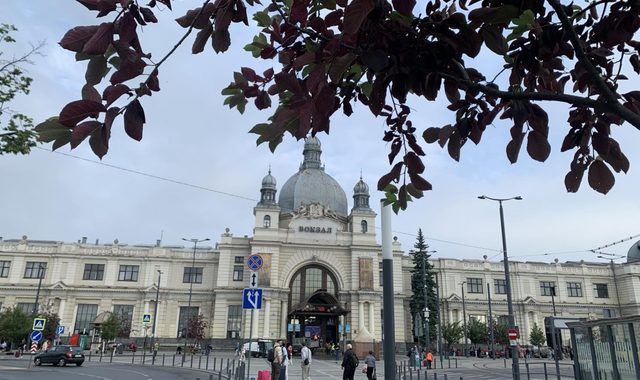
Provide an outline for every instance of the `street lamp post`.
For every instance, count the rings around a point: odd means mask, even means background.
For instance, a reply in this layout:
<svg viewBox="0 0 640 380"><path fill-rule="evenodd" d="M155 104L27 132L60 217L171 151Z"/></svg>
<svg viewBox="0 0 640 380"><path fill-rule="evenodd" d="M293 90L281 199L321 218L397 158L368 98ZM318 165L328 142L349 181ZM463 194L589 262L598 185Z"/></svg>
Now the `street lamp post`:
<svg viewBox="0 0 640 380"><path fill-rule="evenodd" d="M182 238L183 242L184 241L192 242L194 244L191 269L189 273L189 280L190 284L188 302L188 313L191 314L191 303L192 299L193 285L195 277L195 259L197 247L197 244L202 242L209 241L209 238L202 239L198 239L194 238L190 239ZM186 355L187 342L189 335L189 327L188 325L189 321L193 316L189 315L186 328L184 345L183 350L183 362Z"/></svg>
<svg viewBox="0 0 640 380"><path fill-rule="evenodd" d="M492 314L492 309L491 296L490 285L491 284L487 283L488 308L489 314L489 320L490 342L490 350L492 359L496 360L494 347L495 343L494 330L494 326Z"/></svg>
<svg viewBox="0 0 640 380"><path fill-rule="evenodd" d="M518 196L509 198L494 198L483 195L478 197L479 199L497 201L499 204L499 208L501 228L503 251L503 257L505 276L505 281L507 297L509 328L515 328L515 319L513 307L511 283L509 272L509 266L507 250L505 229L503 208L502 203L509 200L522 200L522 196ZM512 344L511 348L512 366L512 376L514 380L520 380L519 361L517 346Z"/></svg>
<svg viewBox="0 0 640 380"><path fill-rule="evenodd" d="M465 357L468 357L467 342L467 326L466 309L465 296L465 292L464 287L466 283L466 281L460 282L462 294L463 318L463 325L464 343L463 345L464 349L464 353Z"/></svg>
<svg viewBox="0 0 640 380"><path fill-rule="evenodd" d="M157 286L155 303L154 310L154 315L152 333L153 334L152 339L152 343L151 345L152 351L155 350L155 345L157 337L157 319L158 309L159 295L162 271L161 270L157 270L158 274L158 281ZM152 364L154 364L156 355L153 355L152 360Z"/></svg>
<svg viewBox="0 0 640 380"><path fill-rule="evenodd" d="M46 271L46 265L43 269L43 267L39 262L38 265L38 278L39 278L34 307L32 314L34 317L37 316L38 311L39 307L39 299L41 288L42 282L44 275L44 268Z"/></svg>

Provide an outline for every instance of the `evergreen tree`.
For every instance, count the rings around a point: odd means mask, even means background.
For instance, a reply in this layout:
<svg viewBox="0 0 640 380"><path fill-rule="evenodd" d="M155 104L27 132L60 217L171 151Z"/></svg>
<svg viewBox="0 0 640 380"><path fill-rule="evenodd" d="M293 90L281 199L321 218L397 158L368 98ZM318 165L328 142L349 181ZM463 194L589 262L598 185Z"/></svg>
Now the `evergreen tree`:
<svg viewBox="0 0 640 380"><path fill-rule="evenodd" d="M100 327L100 335L105 342L113 341L120 333L121 327L121 323L120 319L111 312L109 316L105 321Z"/></svg>
<svg viewBox="0 0 640 380"><path fill-rule="evenodd" d="M423 235L421 229L419 229L414 247L413 262L414 266L411 272L411 283L412 295L410 299L410 310L412 317L412 323L415 323L417 314L424 318L425 300L425 289L422 271L423 259L425 266L425 272L427 299L427 307L429 311L429 326L430 340L432 343L437 335L437 328L439 321L439 316L437 310L437 302L435 288L435 273L433 269L433 265L429 263L429 247L426 243ZM424 334L418 338L421 344L425 345ZM416 331L415 325L413 331Z"/></svg>
<svg viewBox="0 0 640 380"><path fill-rule="evenodd" d="M544 344L546 340L545 334L543 330L535 323L534 323L530 333L529 339L531 344L538 347Z"/></svg>

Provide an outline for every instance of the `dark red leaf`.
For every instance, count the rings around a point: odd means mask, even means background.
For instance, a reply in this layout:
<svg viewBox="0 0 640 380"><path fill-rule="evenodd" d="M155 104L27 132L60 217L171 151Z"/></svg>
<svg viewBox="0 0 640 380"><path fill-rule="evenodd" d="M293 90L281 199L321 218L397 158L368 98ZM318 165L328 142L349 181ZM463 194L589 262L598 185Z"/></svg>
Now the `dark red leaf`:
<svg viewBox="0 0 640 380"><path fill-rule="evenodd" d="M584 172L584 170L581 170L572 170L567 173L564 180L567 191L573 193L577 192L580 186Z"/></svg>
<svg viewBox="0 0 640 380"><path fill-rule="evenodd" d="M543 135L535 130L533 130L528 133L527 147L527 151L531 158L540 162L544 162L548 157L550 153L551 148L546 136Z"/></svg>
<svg viewBox="0 0 640 380"><path fill-rule="evenodd" d="M89 100L77 100L79 101L74 101L66 105L61 111L59 117L59 121L60 123L69 127L73 127L81 121L88 117L96 117L101 112L106 112L105 106L101 103Z"/></svg>
<svg viewBox="0 0 640 380"><path fill-rule="evenodd" d="M110 105L121 96L126 93L130 91L129 87L123 84L117 84L115 85L111 85L105 88L103 92L102 98L106 101L106 106Z"/></svg>
<svg viewBox="0 0 640 380"><path fill-rule="evenodd" d="M171 0L156 0L159 2L163 4L169 8L170 10L172 9L171 6Z"/></svg>
<svg viewBox="0 0 640 380"><path fill-rule="evenodd" d="M453 158L455 161L459 161L460 157L460 152L462 144L462 142L460 134L456 133L452 133L449 138L447 148L448 148L448 152L451 158Z"/></svg>
<svg viewBox="0 0 640 380"><path fill-rule="evenodd" d="M508 46L506 38L502 35L501 28L496 27L498 26L484 24L479 31L479 33L488 48L495 53L501 55L505 55L508 50Z"/></svg>
<svg viewBox="0 0 640 380"><path fill-rule="evenodd" d="M409 175L411 182L417 190L424 191L428 191L432 190L432 186L428 181L418 174L409 172Z"/></svg>
<svg viewBox="0 0 640 380"><path fill-rule="evenodd" d="M217 6L212 3L208 3L198 18L196 20L196 16L200 13L201 8L197 8L192 10L187 11L185 15L176 19L179 25L186 29L193 23L195 29L202 29L206 27L210 23L209 19L217 9Z"/></svg>
<svg viewBox="0 0 640 380"><path fill-rule="evenodd" d="M293 4L291 6L290 18L290 22L295 23L306 23L308 15L308 7L311 0L293 0Z"/></svg>
<svg viewBox="0 0 640 380"><path fill-rule="evenodd" d="M603 194L607 194L614 185L616 180L607 165L601 160L593 160L589 166L588 179L589 184L591 188Z"/></svg>
<svg viewBox="0 0 640 380"><path fill-rule="evenodd" d="M231 43L230 36L228 29L216 29L213 35L212 46L216 53L225 52L229 47Z"/></svg>
<svg viewBox="0 0 640 380"><path fill-rule="evenodd" d="M103 100L102 99L99 93L93 86L89 84L85 84L82 89L81 92L83 101L84 100L91 100L99 103Z"/></svg>
<svg viewBox="0 0 640 380"><path fill-rule="evenodd" d="M79 124L73 128L71 136L71 141L70 143L71 149L74 149L83 141L93 132L101 127L102 123L98 121L93 120L91 121L86 121Z"/></svg>
<svg viewBox="0 0 640 380"><path fill-rule="evenodd" d="M439 141L438 142L441 147L444 147L452 133L454 132L454 128L450 125L446 125L440 129L438 137Z"/></svg>
<svg viewBox="0 0 640 380"><path fill-rule="evenodd" d="M402 147L402 142L399 138L395 138L392 143L390 147L390 152L388 155L389 164L393 163L397 155Z"/></svg>
<svg viewBox="0 0 640 380"><path fill-rule="evenodd" d="M404 161L407 168L410 173L415 173L419 174L424 173L425 167L420 157L413 152L408 152L404 157Z"/></svg>
<svg viewBox="0 0 640 380"><path fill-rule="evenodd" d="M119 24L119 28L118 33L121 41L129 43L137 36L136 32L137 24L133 15L129 12L125 12L121 18Z"/></svg>
<svg viewBox="0 0 640 380"><path fill-rule="evenodd" d="M203 29L198 32L192 46L192 54L197 54L203 51L206 44L213 32L213 27L210 23L209 27Z"/></svg>
<svg viewBox="0 0 640 380"><path fill-rule="evenodd" d="M455 82L451 80L446 79L444 82L445 92L445 94L450 103L454 103L460 100L460 94L457 86Z"/></svg>
<svg viewBox="0 0 640 380"><path fill-rule="evenodd" d="M157 23L158 21L152 10L150 8L142 7L140 8L140 12L142 15L144 20L149 23Z"/></svg>
<svg viewBox="0 0 640 380"><path fill-rule="evenodd" d="M280 91L286 90L290 91L295 94L298 95L302 94L303 91L299 81L293 73L280 72L280 73L275 74L274 78L277 85Z"/></svg>
<svg viewBox="0 0 640 380"><path fill-rule="evenodd" d="M423 133L423 138L426 142L430 144L435 142L438 141L440 132L440 128L435 127L431 127L426 129Z"/></svg>
<svg viewBox="0 0 640 380"><path fill-rule="evenodd" d="M90 39L85 43L83 48L82 53L90 55L100 55L104 54L113 40L114 28L113 23L109 22L110 23L102 23L98 28Z"/></svg>
<svg viewBox="0 0 640 380"><path fill-rule="evenodd" d="M355 54L349 52L341 56L335 57L330 65L328 73L329 77L333 83L338 83L342 77L344 73L348 70L356 58Z"/></svg>
<svg viewBox="0 0 640 380"><path fill-rule="evenodd" d="M158 76L157 74L151 74L146 82L148 87L151 91L156 91L154 92L160 91Z"/></svg>
<svg viewBox="0 0 640 380"><path fill-rule="evenodd" d="M610 140L608 136L604 134L595 132L592 136L592 143L595 150L599 154L604 156L609 154L610 146L609 142Z"/></svg>
<svg viewBox="0 0 640 380"><path fill-rule="evenodd" d="M108 149L108 145L105 144L105 139L108 140L104 135L110 133L106 130L105 126L101 126L101 127L94 130L90 137L89 142L93 152L101 159L107 153Z"/></svg>
<svg viewBox="0 0 640 380"><path fill-rule="evenodd" d="M85 44L95 33L98 29L97 24L92 26L79 26L72 29L68 31L63 37L59 43L64 49L70 50L76 52L82 52Z"/></svg>
<svg viewBox="0 0 640 380"><path fill-rule="evenodd" d="M122 63L119 70L117 71L111 76L110 81L112 84L116 84L121 83L136 77L144 73L144 69L146 66L145 62L140 59L134 60L136 61L124 60Z"/></svg>
<svg viewBox="0 0 640 380"><path fill-rule="evenodd" d="M136 99L128 105L124 114L124 124L126 133L132 138L138 141L142 140L143 126L146 121L144 111L138 99Z"/></svg>
<svg viewBox="0 0 640 380"><path fill-rule="evenodd" d="M348 35L352 35L357 33L367 16L375 7L374 0L352 0L347 6L344 13L343 30L344 34Z"/></svg>
<svg viewBox="0 0 640 380"><path fill-rule="evenodd" d="M85 6L87 9L92 10L99 10L98 5L99 2L103 0L75 0Z"/></svg>
<svg viewBox="0 0 640 380"><path fill-rule="evenodd" d="M247 81L251 82L255 82L257 79L257 75L253 69L246 67L241 67L241 72Z"/></svg>
<svg viewBox="0 0 640 380"><path fill-rule="evenodd" d="M413 9L416 5L416 1L414 0L393 0L392 3L395 10L399 13L405 16L411 16L412 14Z"/></svg>
<svg viewBox="0 0 640 380"><path fill-rule="evenodd" d="M104 56L100 55L101 56L95 56L90 59L87 65L87 70L85 74L85 79L87 84L94 85L99 84L108 72L107 65L107 61Z"/></svg>
<svg viewBox="0 0 640 380"><path fill-rule="evenodd" d="M111 134L112 125L115 119L118 115L121 109L117 107L113 107L108 109L105 116L104 125L104 129L102 135L103 140L103 144L108 150L109 141Z"/></svg>

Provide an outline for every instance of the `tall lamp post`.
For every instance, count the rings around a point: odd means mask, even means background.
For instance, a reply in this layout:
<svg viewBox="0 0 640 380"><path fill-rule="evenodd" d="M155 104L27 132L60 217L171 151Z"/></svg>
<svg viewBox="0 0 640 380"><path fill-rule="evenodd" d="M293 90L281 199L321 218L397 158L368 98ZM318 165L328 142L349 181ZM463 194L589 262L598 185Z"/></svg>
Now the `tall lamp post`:
<svg viewBox="0 0 640 380"><path fill-rule="evenodd" d="M41 289L42 281L44 276L44 272L46 272L46 266L42 266L42 264L38 263L38 278L39 278L37 290L36 295L34 308L32 313L34 317L37 316L38 311L39 307L39 298Z"/></svg>
<svg viewBox="0 0 640 380"><path fill-rule="evenodd" d="M466 281L460 282L462 294L463 318L463 325L464 343L463 348L464 346L464 353L465 357L468 357L467 342L467 323L466 312L465 293L464 286L466 285Z"/></svg>
<svg viewBox="0 0 640 380"><path fill-rule="evenodd" d="M515 319L513 307L511 283L510 279L507 249L503 209L502 203L505 201L514 200L522 200L522 196L518 196L509 198L494 198L483 195L478 197L479 199L486 200L497 201L499 204L499 208L501 228L503 251L503 259L505 274L505 281L507 297L508 311L508 322L510 328L515 328ZM511 348L512 366L512 376L514 380L520 380L519 362L517 346L512 344Z"/></svg>
<svg viewBox="0 0 640 380"><path fill-rule="evenodd" d="M152 337L152 338L151 348L153 352L155 349L155 345L157 338L157 319L158 309L159 295L162 271L161 270L157 270L158 274L158 281L157 286L155 303L154 310L154 315L152 331L153 336ZM152 360L152 364L156 363L155 362L155 356L157 355L153 355Z"/></svg>
<svg viewBox="0 0 640 380"><path fill-rule="evenodd" d="M496 359L495 355L495 351L494 347L495 345L494 326L492 313L491 292L489 283L487 283L488 310L489 312L489 321L490 343L490 350L492 359L494 360Z"/></svg>
<svg viewBox="0 0 640 380"><path fill-rule="evenodd" d="M193 251L192 264L191 269L189 273L189 282L190 284L188 302L188 313L191 314L191 303L192 299L193 285L195 278L195 259L197 247L197 244L202 242L209 241L209 238L202 239L198 239L194 238L190 239L182 238L183 241L192 242L194 245ZM187 322L184 345L183 350L183 362L186 355L187 342L189 335L189 327L188 325L189 321L193 316L190 315Z"/></svg>

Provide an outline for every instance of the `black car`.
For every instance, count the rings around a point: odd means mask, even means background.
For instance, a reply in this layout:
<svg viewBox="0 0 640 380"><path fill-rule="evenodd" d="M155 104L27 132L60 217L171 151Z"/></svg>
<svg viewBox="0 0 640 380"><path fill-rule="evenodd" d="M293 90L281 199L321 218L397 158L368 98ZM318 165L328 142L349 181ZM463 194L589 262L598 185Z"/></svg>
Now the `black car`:
<svg viewBox="0 0 640 380"><path fill-rule="evenodd" d="M37 354L34 358L34 364L38 366L44 363L51 363L54 365L64 366L68 363L80 366L84 363L85 357L81 348L80 347L64 345L58 345L60 346L55 346L44 352Z"/></svg>

